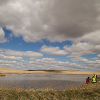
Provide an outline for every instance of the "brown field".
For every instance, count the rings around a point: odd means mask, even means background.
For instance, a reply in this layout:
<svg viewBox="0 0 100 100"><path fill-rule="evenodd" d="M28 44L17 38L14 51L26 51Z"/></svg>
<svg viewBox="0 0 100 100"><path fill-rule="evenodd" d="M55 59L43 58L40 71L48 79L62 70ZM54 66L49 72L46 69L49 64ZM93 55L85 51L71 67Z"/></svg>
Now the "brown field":
<svg viewBox="0 0 100 100"><path fill-rule="evenodd" d="M100 75L100 71L81 71L67 70L17 70L4 68L0 67L0 73L7 74L26 74L39 73L45 73L58 74L78 74L89 75L93 75L95 72L95 74Z"/></svg>

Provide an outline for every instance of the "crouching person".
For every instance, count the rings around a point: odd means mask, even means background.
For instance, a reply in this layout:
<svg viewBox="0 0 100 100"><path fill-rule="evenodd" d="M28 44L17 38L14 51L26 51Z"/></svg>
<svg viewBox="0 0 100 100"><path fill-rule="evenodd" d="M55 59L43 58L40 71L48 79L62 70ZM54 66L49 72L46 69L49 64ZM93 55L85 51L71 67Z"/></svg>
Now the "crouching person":
<svg viewBox="0 0 100 100"><path fill-rule="evenodd" d="M97 82L95 77L92 77L92 83L96 83Z"/></svg>
<svg viewBox="0 0 100 100"><path fill-rule="evenodd" d="M90 79L88 78L90 77L86 78L86 83L88 84Z"/></svg>

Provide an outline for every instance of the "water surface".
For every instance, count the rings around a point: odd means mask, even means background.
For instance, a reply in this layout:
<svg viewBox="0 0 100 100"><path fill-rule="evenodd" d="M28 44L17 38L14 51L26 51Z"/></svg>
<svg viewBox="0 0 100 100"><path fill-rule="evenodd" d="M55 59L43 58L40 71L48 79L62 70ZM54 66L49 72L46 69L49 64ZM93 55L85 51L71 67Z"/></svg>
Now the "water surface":
<svg viewBox="0 0 100 100"><path fill-rule="evenodd" d="M63 89L65 90L67 88L72 87L70 86L79 87L81 85L83 84L81 83L85 83L86 77L92 77L92 75L78 75L62 74L6 74L6 76L2 77L0 77L0 84L6 86L17 86L26 88L30 88L28 87L36 89L42 88L42 89L46 88L50 88L52 87L54 89L59 90Z"/></svg>

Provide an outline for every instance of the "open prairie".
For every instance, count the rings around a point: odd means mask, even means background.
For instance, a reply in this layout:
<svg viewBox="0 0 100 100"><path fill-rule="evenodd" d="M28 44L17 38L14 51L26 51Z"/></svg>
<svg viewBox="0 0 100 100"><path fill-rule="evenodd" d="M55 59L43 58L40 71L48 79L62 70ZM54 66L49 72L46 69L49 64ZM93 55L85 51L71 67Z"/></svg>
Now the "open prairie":
<svg viewBox="0 0 100 100"><path fill-rule="evenodd" d="M0 73L9 74L25 74L38 73L45 73L58 74L80 74L87 75L91 75L95 73L95 74L100 75L100 71L81 71L67 70L17 70L4 68L0 67Z"/></svg>

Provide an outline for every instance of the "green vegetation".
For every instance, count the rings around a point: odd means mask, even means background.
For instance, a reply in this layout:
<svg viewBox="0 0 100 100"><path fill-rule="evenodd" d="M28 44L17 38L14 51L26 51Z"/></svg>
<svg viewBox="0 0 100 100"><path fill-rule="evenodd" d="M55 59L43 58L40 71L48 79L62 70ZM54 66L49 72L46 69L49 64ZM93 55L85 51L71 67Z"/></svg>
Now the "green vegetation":
<svg viewBox="0 0 100 100"><path fill-rule="evenodd" d="M73 87L69 89L65 90L61 90L59 91L51 89L47 89L47 88L44 90L41 89L37 90L27 89L16 87L12 88L10 87L6 88L2 86L1 85L0 92L0 100L100 100L100 77L98 77L97 82L98 83L93 84L89 83L91 84L82 84L82 86L78 88Z"/></svg>

